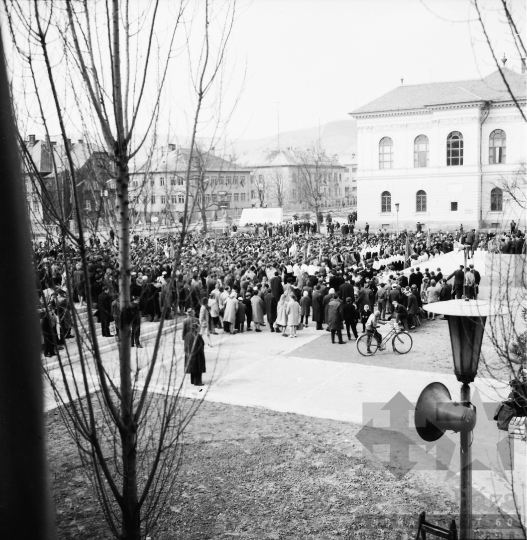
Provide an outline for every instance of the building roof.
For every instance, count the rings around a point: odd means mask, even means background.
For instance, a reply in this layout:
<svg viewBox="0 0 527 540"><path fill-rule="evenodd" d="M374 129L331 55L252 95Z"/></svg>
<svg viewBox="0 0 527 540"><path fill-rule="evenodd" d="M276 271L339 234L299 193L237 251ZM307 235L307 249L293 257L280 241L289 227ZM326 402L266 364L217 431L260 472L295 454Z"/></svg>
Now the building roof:
<svg viewBox="0 0 527 540"><path fill-rule="evenodd" d="M276 148L274 149L266 149L246 154L238 159L238 163L246 165L248 167L283 167L294 166L298 164L293 148L281 149Z"/></svg>
<svg viewBox="0 0 527 540"><path fill-rule="evenodd" d="M350 113L353 117L365 114L384 113L417 110L423 110L435 106L444 106L460 104L479 103L483 101L502 102L513 102L499 70L483 79L410 85L401 85L373 101ZM501 69L516 100L526 100L526 77L506 68Z"/></svg>
<svg viewBox="0 0 527 540"><path fill-rule="evenodd" d="M132 172L139 173L172 172L184 172L187 170L190 153L190 149L186 148L174 148L171 144L170 147L166 147L155 150L152 156L144 163ZM241 167L209 152L205 152L203 155L203 164L204 170L219 172L223 171L236 172L246 172L247 168ZM191 168L195 170L196 166Z"/></svg>

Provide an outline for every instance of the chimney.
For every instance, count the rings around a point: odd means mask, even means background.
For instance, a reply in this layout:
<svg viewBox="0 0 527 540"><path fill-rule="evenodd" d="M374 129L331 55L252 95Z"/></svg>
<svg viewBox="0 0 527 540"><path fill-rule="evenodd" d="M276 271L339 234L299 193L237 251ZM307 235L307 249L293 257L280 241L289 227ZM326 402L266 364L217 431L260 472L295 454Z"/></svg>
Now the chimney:
<svg viewBox="0 0 527 540"><path fill-rule="evenodd" d="M82 145L83 143L83 139L78 139L78 144Z"/></svg>
<svg viewBox="0 0 527 540"><path fill-rule="evenodd" d="M525 74L527 70L526 65L526 59L525 57L521 59L521 74Z"/></svg>
<svg viewBox="0 0 527 540"><path fill-rule="evenodd" d="M171 143L169 144L168 145L169 151L171 152L176 151L176 145Z"/></svg>
<svg viewBox="0 0 527 540"><path fill-rule="evenodd" d="M30 146L34 146L36 144L36 140L35 135L29 135L28 138L28 143Z"/></svg>

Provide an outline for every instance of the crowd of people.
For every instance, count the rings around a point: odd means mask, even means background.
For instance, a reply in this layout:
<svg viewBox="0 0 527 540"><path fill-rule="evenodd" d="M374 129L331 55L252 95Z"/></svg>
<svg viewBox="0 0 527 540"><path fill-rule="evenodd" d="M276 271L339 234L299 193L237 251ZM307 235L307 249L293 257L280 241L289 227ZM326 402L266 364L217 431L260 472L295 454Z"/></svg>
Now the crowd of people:
<svg viewBox="0 0 527 540"><path fill-rule="evenodd" d="M271 234L262 230L238 230L235 234L212 238L194 232L187 235L179 252L179 238L175 236L158 237L133 235L131 246L131 292L132 308L127 313L132 325L132 346L140 347L141 320L158 321L184 315L193 322L190 329L198 332L208 346L212 346L211 336L221 332L233 334L249 331L260 332L266 329L292 339L303 326L314 324L317 330L329 330L334 343L343 343L342 330L346 331L349 340L357 338L359 330L375 335L373 327L379 321L393 317L407 330L414 331L427 319L436 320L432 312L425 313L422 306L465 294L471 298L477 297L480 275L473 265L460 269L450 276L444 276L439 268L434 269L433 258L465 245L470 258L477 249L493 249L506 243L519 253L525 250L525 235L515 229L502 235L478 234L473 230L465 231L425 233L419 223L414 231L403 231L399 235L380 230L370 234L369 227L350 234L351 221L340 233L314 234L307 225L293 222L276 226ZM114 237L105 242L94 236L86 247L87 275L81 263L79 250L70 244L65 251L52 240L35 246L45 356L51 356L71 337L72 321L69 298L82 307L89 299L100 322L103 337L112 337L111 322L119 320L117 251ZM412 266L409 276L402 272L406 266ZM453 276L455 284L446 283Z"/></svg>

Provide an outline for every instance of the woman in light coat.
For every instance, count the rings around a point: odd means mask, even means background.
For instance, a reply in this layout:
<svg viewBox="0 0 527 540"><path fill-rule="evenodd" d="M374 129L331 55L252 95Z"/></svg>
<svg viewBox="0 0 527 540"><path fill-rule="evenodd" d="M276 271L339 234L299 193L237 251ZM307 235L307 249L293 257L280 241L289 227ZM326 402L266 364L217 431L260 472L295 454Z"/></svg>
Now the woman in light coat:
<svg viewBox="0 0 527 540"><path fill-rule="evenodd" d="M297 337L296 331L300 321L300 306L297 301L295 296L291 294L291 298L287 305L286 311L287 315L287 320L290 330L290 338Z"/></svg>
<svg viewBox="0 0 527 540"><path fill-rule="evenodd" d="M287 304L286 295L282 294L279 301L277 305L277 318L275 324L282 329L282 336L287 337L286 333L287 325L287 317L286 310Z"/></svg>
<svg viewBox="0 0 527 540"><path fill-rule="evenodd" d="M236 298L236 293L234 292L225 300L225 309L223 319L224 332L229 333L234 334L234 326L236 319L236 314L238 307L238 302Z"/></svg>
<svg viewBox="0 0 527 540"><path fill-rule="evenodd" d="M212 292L209 296L208 304L210 312L210 316L212 320L212 333L217 335L216 328L220 326L219 317L220 313L219 308L218 298Z"/></svg>
<svg viewBox="0 0 527 540"><path fill-rule="evenodd" d="M257 332L261 332L260 325L264 323L265 306L263 300L259 294L255 294L251 299L252 313L252 319L255 324L256 329L254 330Z"/></svg>
<svg viewBox="0 0 527 540"><path fill-rule="evenodd" d="M428 303L429 305L436 302L439 302L440 292L440 287L436 286L435 280L431 280L430 287L426 290ZM435 314L428 310L428 320L435 320Z"/></svg>
<svg viewBox="0 0 527 540"><path fill-rule="evenodd" d="M201 305L199 315L200 334L207 343L209 347L213 347L212 346L210 335L209 320L209 309L207 299L203 298L201 301Z"/></svg>

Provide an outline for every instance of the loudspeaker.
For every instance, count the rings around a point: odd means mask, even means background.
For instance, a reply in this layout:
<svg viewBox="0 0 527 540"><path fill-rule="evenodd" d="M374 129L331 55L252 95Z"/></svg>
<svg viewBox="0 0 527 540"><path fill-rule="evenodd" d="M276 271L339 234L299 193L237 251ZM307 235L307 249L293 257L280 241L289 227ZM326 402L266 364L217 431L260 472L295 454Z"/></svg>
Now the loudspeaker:
<svg viewBox="0 0 527 540"><path fill-rule="evenodd" d="M438 440L446 430L451 430L455 432L471 432L474 428L476 424L476 413L474 409L452 401L450 393L447 387L441 383L435 382L428 385L422 392L417 402L415 412L415 427L420 437L424 440L430 442Z"/></svg>

